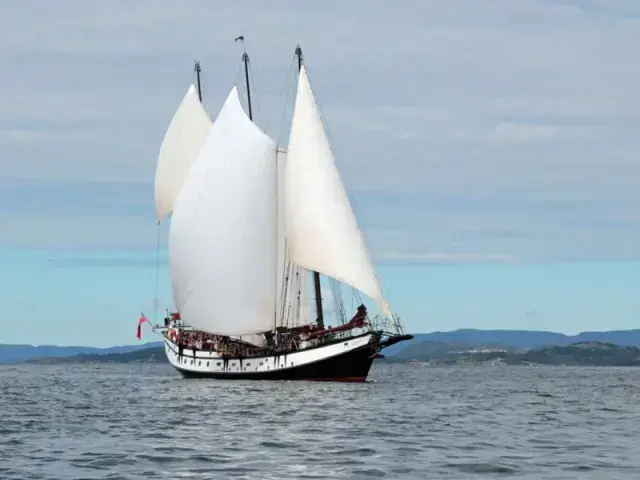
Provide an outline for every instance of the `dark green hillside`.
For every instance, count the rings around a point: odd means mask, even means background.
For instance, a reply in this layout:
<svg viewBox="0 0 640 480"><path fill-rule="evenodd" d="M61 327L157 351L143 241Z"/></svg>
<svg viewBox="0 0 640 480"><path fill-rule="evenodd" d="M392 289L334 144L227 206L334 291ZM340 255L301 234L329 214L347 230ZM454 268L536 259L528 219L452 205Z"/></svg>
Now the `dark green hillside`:
<svg viewBox="0 0 640 480"><path fill-rule="evenodd" d="M593 342L580 342L564 346L555 346L525 350L517 350L494 344L479 344L459 342L429 342L411 345L401 351L394 357L387 357L385 361L406 363L414 361L425 362L435 365L494 364L517 365L566 365L589 366L640 366L640 350L636 347L615 345L611 343ZM162 347L151 347L128 352L104 354L84 354L61 358L62 357L29 360L28 363L51 364L84 363L130 363L134 362L163 363L167 361Z"/></svg>
<svg viewBox="0 0 640 480"><path fill-rule="evenodd" d="M389 361L411 361L426 362L437 365L496 363L510 365L565 365L588 366L640 366L640 349L632 346L622 346L610 343L587 341L577 343L524 350L516 350L496 345L491 345L464 343L425 342L407 347Z"/></svg>
<svg viewBox="0 0 640 480"><path fill-rule="evenodd" d="M87 363L138 363L142 362L149 363L163 363L167 362L163 347L151 347L123 353L97 354L83 354L66 357L61 357L45 358L29 360L25 363L52 364Z"/></svg>
<svg viewBox="0 0 640 480"><path fill-rule="evenodd" d="M529 363L551 365L611 366L640 366L640 350L636 347L615 345L611 343L591 342L580 342L565 346L555 346L530 350L516 356L520 363Z"/></svg>

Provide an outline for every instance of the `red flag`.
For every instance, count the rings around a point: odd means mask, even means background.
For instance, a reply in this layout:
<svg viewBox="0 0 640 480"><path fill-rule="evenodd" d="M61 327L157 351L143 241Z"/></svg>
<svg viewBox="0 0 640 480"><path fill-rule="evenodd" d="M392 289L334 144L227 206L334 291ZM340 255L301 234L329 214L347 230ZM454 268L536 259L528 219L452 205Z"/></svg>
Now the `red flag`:
<svg viewBox="0 0 640 480"><path fill-rule="evenodd" d="M137 339L140 340L142 336L141 327L143 323L147 321L147 318L143 315L145 314L141 314L137 328Z"/></svg>

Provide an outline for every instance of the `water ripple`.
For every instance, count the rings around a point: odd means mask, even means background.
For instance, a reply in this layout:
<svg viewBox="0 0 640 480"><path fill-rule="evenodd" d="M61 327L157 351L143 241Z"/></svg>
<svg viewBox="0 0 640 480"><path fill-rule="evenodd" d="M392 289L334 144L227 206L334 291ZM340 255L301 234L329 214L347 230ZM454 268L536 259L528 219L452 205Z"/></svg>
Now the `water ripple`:
<svg viewBox="0 0 640 480"><path fill-rule="evenodd" d="M166 365L36 366L0 366L0 407L4 417L0 425L0 479L152 479L157 478L226 479L327 479L518 478L533 479L588 478L640 478L639 429L640 370L583 368L434 368L423 366L376 364L368 384L336 384L281 382L184 381Z"/></svg>

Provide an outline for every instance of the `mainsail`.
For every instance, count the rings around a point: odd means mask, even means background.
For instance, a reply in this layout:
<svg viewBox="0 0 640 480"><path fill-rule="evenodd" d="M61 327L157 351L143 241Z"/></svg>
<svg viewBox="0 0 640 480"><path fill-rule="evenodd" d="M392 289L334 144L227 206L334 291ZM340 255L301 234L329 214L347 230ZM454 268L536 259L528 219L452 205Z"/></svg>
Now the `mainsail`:
<svg viewBox="0 0 640 480"><path fill-rule="evenodd" d="M366 247L341 180L308 80L306 69L301 66L288 148L284 186L285 190L286 219L285 226L289 254L292 262L309 270L313 270L345 283L372 298L378 303L386 316L389 312Z"/></svg>
<svg viewBox="0 0 640 480"><path fill-rule="evenodd" d="M182 187L190 167L198 154L211 127L212 122L199 99L194 85L191 85L178 108L166 132L158 157L155 182L155 199L157 219L162 220L165 216L173 211L175 201Z"/></svg>
<svg viewBox="0 0 640 480"><path fill-rule="evenodd" d="M175 204L169 238L169 262L174 302L181 315L189 325L203 331L232 336L255 334L273 329L276 316L277 272L276 258L277 226L277 177L276 144L246 116L234 86L189 171Z"/></svg>

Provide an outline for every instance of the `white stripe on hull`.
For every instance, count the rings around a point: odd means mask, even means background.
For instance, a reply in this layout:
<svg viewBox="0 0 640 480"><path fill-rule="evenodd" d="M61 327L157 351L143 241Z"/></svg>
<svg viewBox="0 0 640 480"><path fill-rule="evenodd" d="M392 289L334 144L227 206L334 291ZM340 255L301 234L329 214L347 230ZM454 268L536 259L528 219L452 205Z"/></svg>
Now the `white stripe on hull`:
<svg viewBox="0 0 640 480"><path fill-rule="evenodd" d="M184 349L180 358L177 344L165 337L165 352L170 363L179 370L195 374L214 374L218 377L222 377L226 374L231 374L234 378L243 373L252 376L261 373L271 373L288 370L316 363L336 356L343 355L366 346L377 341L377 335L369 333L362 336L349 338L327 345L275 356L232 358L221 359L216 352L195 351L195 357L193 349Z"/></svg>

